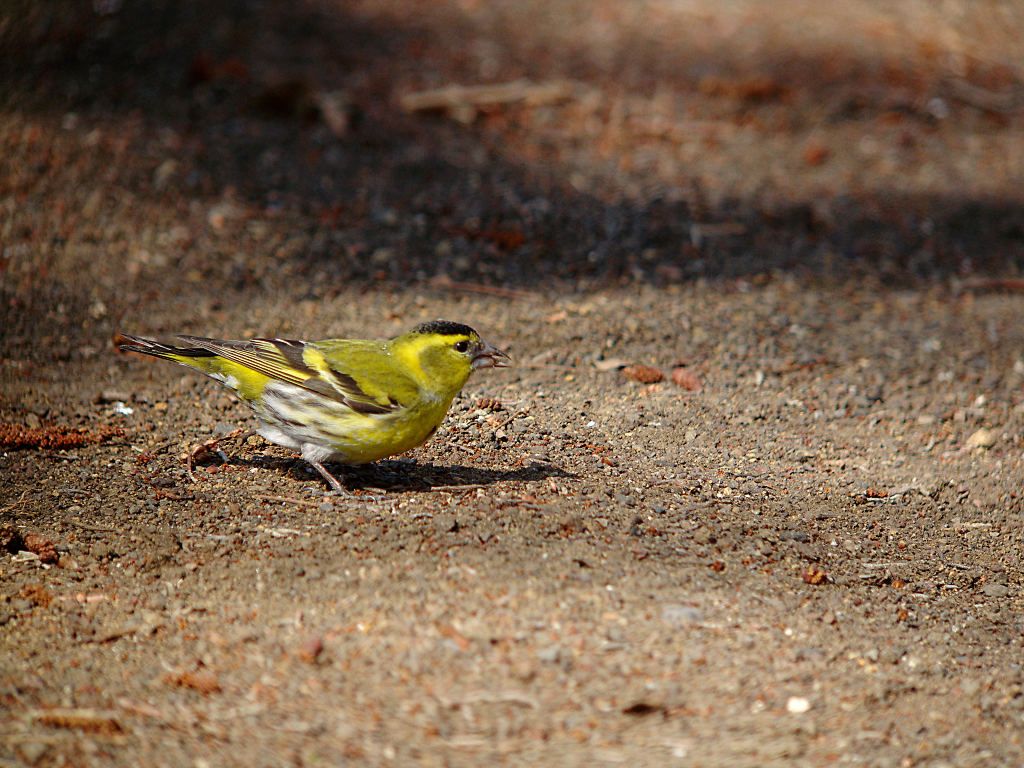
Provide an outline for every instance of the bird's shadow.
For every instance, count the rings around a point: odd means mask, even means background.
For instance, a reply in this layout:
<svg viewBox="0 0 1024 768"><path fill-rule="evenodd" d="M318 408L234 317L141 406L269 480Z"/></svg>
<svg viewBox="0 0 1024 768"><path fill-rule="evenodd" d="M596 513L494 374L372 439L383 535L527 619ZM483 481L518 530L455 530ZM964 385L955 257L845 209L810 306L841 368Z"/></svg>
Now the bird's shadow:
<svg viewBox="0 0 1024 768"><path fill-rule="evenodd" d="M348 466L326 463L328 470L349 490L382 490L388 492L419 492L444 489L458 490L486 486L501 482L539 481L550 477L574 478L578 476L550 463L536 461L527 466L506 470L498 470L460 465L426 463L410 459L397 459L356 466ZM327 485L304 460L263 454L247 458L232 456L228 461L232 465L256 467L315 481L319 484Z"/></svg>

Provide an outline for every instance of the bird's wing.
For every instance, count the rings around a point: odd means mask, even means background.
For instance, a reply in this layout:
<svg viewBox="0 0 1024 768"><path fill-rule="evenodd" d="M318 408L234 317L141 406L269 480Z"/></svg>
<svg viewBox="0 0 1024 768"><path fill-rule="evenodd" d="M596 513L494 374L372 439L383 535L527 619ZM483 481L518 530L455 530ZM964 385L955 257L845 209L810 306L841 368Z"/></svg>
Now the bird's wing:
<svg viewBox="0 0 1024 768"><path fill-rule="evenodd" d="M366 391L351 371L340 365L337 360L330 361L315 345L298 340L257 338L250 341L229 341L187 336L177 337L193 346L208 350L226 359L264 375L270 379L294 385L336 401L361 414L382 414L391 412L402 406L400 402L390 397L383 391Z"/></svg>
<svg viewBox="0 0 1024 768"><path fill-rule="evenodd" d="M305 362L323 375L331 384L368 409L385 408L389 411L412 405L420 396L419 386L402 368L400 361L394 358L388 342L335 339L308 343L304 355Z"/></svg>

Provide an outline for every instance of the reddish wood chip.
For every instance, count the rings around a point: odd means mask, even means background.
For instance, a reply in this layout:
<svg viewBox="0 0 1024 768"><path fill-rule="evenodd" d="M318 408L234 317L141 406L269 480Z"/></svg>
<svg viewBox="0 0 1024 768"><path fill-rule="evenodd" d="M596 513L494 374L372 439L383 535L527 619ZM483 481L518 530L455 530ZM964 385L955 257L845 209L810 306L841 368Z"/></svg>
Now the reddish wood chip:
<svg viewBox="0 0 1024 768"><path fill-rule="evenodd" d="M810 565L802 574L802 580L806 583L812 585L819 585L828 582L828 575L824 570Z"/></svg>
<svg viewBox="0 0 1024 768"><path fill-rule="evenodd" d="M32 533L24 535L24 545L27 550L38 555L41 563L57 563L58 556L52 541L42 536Z"/></svg>
<svg viewBox="0 0 1024 768"><path fill-rule="evenodd" d="M702 383L700 378L693 370L681 366L673 369L671 377L674 384L689 391L700 391L702 388Z"/></svg>
<svg viewBox="0 0 1024 768"><path fill-rule="evenodd" d="M324 649L323 637L317 635L309 638L298 648L297 655L301 660L311 664L316 662Z"/></svg>
<svg viewBox="0 0 1024 768"><path fill-rule="evenodd" d="M198 671L186 671L176 674L170 673L164 677L164 682L171 686L187 688L198 691L204 695L215 693L221 690L217 676L210 672Z"/></svg>
<svg viewBox="0 0 1024 768"><path fill-rule="evenodd" d="M647 384L659 382L664 379L664 374L660 369L650 366L642 364L636 364L622 369L625 376L632 380Z"/></svg>
<svg viewBox="0 0 1024 768"><path fill-rule="evenodd" d="M94 432L82 427L72 427L60 425L50 425L34 428L8 423L0 423L0 447L13 449L28 448L43 448L58 449L79 447L83 445L101 443L116 437L122 437L126 434L121 427L100 426Z"/></svg>
<svg viewBox="0 0 1024 768"><path fill-rule="evenodd" d="M824 163L830 155L829 149L823 145L815 144L808 147L805 151L804 158L806 163L811 166L818 166Z"/></svg>
<svg viewBox="0 0 1024 768"><path fill-rule="evenodd" d="M82 708L63 708L61 709L43 710L33 713L33 719L38 723L52 727L73 729L97 733L113 734L126 731L115 712Z"/></svg>

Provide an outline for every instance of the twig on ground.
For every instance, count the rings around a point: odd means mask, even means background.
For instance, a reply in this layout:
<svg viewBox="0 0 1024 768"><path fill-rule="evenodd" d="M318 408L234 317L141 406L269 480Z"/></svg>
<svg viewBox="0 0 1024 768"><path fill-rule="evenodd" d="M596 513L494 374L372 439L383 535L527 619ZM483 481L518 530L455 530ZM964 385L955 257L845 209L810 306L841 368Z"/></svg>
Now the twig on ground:
<svg viewBox="0 0 1024 768"><path fill-rule="evenodd" d="M21 495L18 500L0 510L0 514L9 512L13 510L22 504L26 501L26 497L29 491L26 489Z"/></svg>
<svg viewBox="0 0 1024 768"><path fill-rule="evenodd" d="M551 81L537 84L523 78L511 82L471 86L453 85L405 94L400 99L401 107L409 112L442 111L463 122L471 122L476 116L478 109L483 107L522 103L528 106L538 106L557 103L568 99L573 95L574 85L567 81Z"/></svg>
<svg viewBox="0 0 1024 768"><path fill-rule="evenodd" d="M76 518L65 518L65 522L88 531L104 533L119 533L118 529L111 527L87 523Z"/></svg>
<svg viewBox="0 0 1024 768"><path fill-rule="evenodd" d="M310 501L286 497L270 495L258 494L256 498L269 501L294 504L300 506L320 506L321 502Z"/></svg>
<svg viewBox="0 0 1024 768"><path fill-rule="evenodd" d="M1013 114L1021 112L1024 107L1024 92L1018 89L995 91L978 86L960 77L955 77L948 80L952 96L958 100L973 107L1003 114Z"/></svg>

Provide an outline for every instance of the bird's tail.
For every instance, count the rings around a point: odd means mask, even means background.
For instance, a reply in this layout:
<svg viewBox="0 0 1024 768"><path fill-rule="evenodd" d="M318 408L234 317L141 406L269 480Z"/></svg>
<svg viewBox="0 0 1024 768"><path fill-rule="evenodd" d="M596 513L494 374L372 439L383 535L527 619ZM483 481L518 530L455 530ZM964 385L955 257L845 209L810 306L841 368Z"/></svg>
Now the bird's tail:
<svg viewBox="0 0 1024 768"><path fill-rule="evenodd" d="M195 365L194 358L200 358L217 357L215 352L196 346L176 346L160 342L153 339L118 333L113 342L123 351L129 351L141 353L187 365ZM178 336L178 340L185 340Z"/></svg>
<svg viewBox="0 0 1024 768"><path fill-rule="evenodd" d="M179 335L168 338L171 343L119 333L114 340L121 350L135 352L171 361L197 370L221 382L244 400L250 401L259 397L269 377L244 363L230 359L221 352L246 347L247 343L216 340L203 337Z"/></svg>

